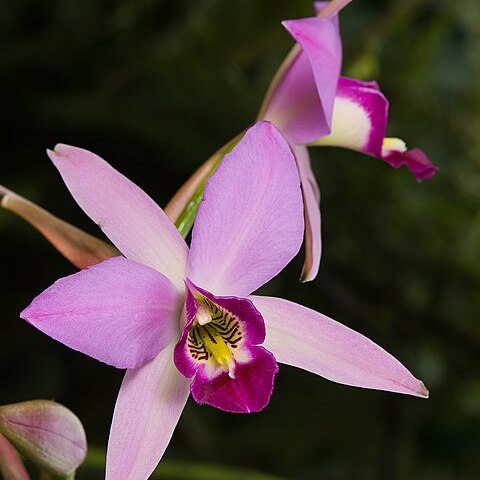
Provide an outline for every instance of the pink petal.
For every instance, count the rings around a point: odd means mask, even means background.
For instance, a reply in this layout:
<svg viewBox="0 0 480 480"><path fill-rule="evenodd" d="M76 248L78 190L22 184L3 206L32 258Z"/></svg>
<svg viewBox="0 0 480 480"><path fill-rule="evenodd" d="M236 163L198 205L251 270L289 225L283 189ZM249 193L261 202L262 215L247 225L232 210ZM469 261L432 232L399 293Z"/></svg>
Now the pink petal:
<svg viewBox="0 0 480 480"><path fill-rule="evenodd" d="M338 14L340 10L346 7L352 0L331 0L329 1L318 1L314 2L314 7L317 13L321 16L330 17Z"/></svg>
<svg viewBox="0 0 480 480"><path fill-rule="evenodd" d="M326 1L315 1L314 4L314 8L316 13L319 14L322 12L329 3L332 3L328 0L324 0Z"/></svg>
<svg viewBox="0 0 480 480"><path fill-rule="evenodd" d="M423 397L428 397L428 392L423 383L415 378L398 360L367 338L345 326L319 313L297 304L278 298L251 296L252 300L265 319L267 330L267 335L264 346L274 354L278 362L298 367L319 375L335 382L358 387L390 391Z"/></svg>
<svg viewBox="0 0 480 480"><path fill-rule="evenodd" d="M173 224L165 214L147 194L94 153L78 148L60 144L55 147L55 151L48 151L49 155L76 201L92 220L99 225L108 237L126 257L152 267L164 274L183 292L183 282L188 248Z"/></svg>
<svg viewBox="0 0 480 480"><path fill-rule="evenodd" d="M322 249L321 234L321 223L319 203L320 201L320 192L313 172L311 167L308 149L303 146L294 146L294 152L298 167L302 190L304 206L305 228L305 258L300 281L305 282L313 280L317 275L319 269Z"/></svg>
<svg viewBox="0 0 480 480"><path fill-rule="evenodd" d="M338 18L308 18L283 22L284 26L300 45L302 49L295 57L279 82L271 96L263 118L270 120L276 124L293 143L300 144L306 144L330 132L330 128L334 101L341 65L342 50L338 27Z"/></svg>
<svg viewBox="0 0 480 480"><path fill-rule="evenodd" d="M115 257L65 278L61 279L33 300L30 306L21 313L21 317L43 332L66 345L101 361L119 368L132 368L140 365L155 355L179 334L179 321L183 298L169 280L154 269L121 257Z"/></svg>
<svg viewBox="0 0 480 480"><path fill-rule="evenodd" d="M5 437L0 432L0 474L4 480L30 480L30 477L24 465L15 449Z"/></svg>
<svg viewBox="0 0 480 480"><path fill-rule="evenodd" d="M420 181L431 178L437 173L438 169L429 159L424 152L418 149L408 150L404 142L396 138L385 138L388 116L388 101L375 82L365 82L344 77L340 77L338 88L335 99L331 133L310 143L311 145L344 147L364 153L385 161L395 168L405 165L416 177Z"/></svg>
<svg viewBox="0 0 480 480"><path fill-rule="evenodd" d="M226 372L212 379L199 368L191 386L192 396L197 403L204 403L225 411L235 413L248 413L261 411L269 402L273 389L274 378L279 369L272 354L262 347L254 346L249 348L250 358L249 363L235 364L235 378L230 378Z"/></svg>
<svg viewBox="0 0 480 480"><path fill-rule="evenodd" d="M314 145L331 146L337 146L359 151L375 156L380 157L387 124L388 112L388 101L375 82L365 82L341 77L338 83L338 87L333 110L333 116L331 133L313 142Z"/></svg>
<svg viewBox="0 0 480 480"><path fill-rule="evenodd" d="M189 395L189 381L178 372L172 361L173 342L150 362L137 369L127 371L119 393L113 417L107 454L106 480L146 480L156 467L169 443Z"/></svg>
<svg viewBox="0 0 480 480"><path fill-rule="evenodd" d="M217 295L245 296L265 283L282 270L299 250L303 235L303 209L297 169L290 147L275 127L268 122L259 122L249 130L230 154L226 155L217 170L207 182L192 234L191 248L186 275L197 285Z"/></svg>
<svg viewBox="0 0 480 480"><path fill-rule="evenodd" d="M395 168L399 168L403 165L406 165L409 170L413 173L419 182L434 177L438 171L440 169L434 165L423 151L417 148L417 149L402 151L391 151L383 157L383 160Z"/></svg>

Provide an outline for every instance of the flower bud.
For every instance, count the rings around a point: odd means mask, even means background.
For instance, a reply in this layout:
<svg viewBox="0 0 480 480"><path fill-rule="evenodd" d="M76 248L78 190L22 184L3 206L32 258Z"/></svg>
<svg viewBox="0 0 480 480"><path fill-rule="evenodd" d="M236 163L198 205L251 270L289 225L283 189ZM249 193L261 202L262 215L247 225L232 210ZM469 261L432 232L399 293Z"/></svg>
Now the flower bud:
<svg viewBox="0 0 480 480"><path fill-rule="evenodd" d="M67 408L55 402L46 400L34 400L0 407L0 430L18 450L44 470L56 476L70 476L84 460L87 450L86 436L80 420Z"/></svg>

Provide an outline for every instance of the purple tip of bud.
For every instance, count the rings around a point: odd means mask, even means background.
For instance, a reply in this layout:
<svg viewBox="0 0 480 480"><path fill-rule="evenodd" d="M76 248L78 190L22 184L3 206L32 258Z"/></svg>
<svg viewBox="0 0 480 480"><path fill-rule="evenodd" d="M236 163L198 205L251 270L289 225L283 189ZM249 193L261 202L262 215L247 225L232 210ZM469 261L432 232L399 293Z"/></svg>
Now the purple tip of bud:
<svg viewBox="0 0 480 480"><path fill-rule="evenodd" d="M43 469L54 475L61 476L67 476L72 474L84 460L87 450L87 444L85 432L79 419L67 408L55 402L46 400L34 400L0 407L0 432L23 454Z"/></svg>

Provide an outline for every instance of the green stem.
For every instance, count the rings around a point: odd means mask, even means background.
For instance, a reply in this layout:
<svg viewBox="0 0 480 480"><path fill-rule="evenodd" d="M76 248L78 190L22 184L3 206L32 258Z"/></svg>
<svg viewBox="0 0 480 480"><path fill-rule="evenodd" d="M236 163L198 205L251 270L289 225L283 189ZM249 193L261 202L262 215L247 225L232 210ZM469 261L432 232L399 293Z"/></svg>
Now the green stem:
<svg viewBox="0 0 480 480"><path fill-rule="evenodd" d="M244 132L242 132L230 141L215 154L214 153L215 160L212 166L187 204L175 222L177 228L181 235L185 238L188 234L193 224L200 204L203 197L203 193L205 185L208 179L215 171L225 156L227 154L231 152L243 136Z"/></svg>

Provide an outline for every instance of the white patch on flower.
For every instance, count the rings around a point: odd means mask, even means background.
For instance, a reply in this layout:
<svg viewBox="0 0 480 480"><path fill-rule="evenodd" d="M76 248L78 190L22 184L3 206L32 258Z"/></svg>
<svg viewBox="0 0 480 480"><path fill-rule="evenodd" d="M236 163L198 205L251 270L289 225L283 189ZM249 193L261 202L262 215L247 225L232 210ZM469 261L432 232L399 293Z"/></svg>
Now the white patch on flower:
<svg viewBox="0 0 480 480"><path fill-rule="evenodd" d="M402 140L398 138L388 137L383 139L382 148L382 157L385 157L394 152L404 153L407 149L406 143Z"/></svg>
<svg viewBox="0 0 480 480"><path fill-rule="evenodd" d="M334 146L348 148L355 150L361 150L366 146L369 139L371 128L371 120L369 114L360 104L356 103L349 98L340 97L336 97L334 104L332 122L331 133L311 143L311 145L326 146Z"/></svg>
<svg viewBox="0 0 480 480"><path fill-rule="evenodd" d="M204 325L211 322L212 318L210 310L205 306L201 304L198 304L197 307L196 319L199 324L203 326Z"/></svg>
<svg viewBox="0 0 480 480"><path fill-rule="evenodd" d="M194 322L189 331L186 347L191 361L203 364L205 373L210 380L224 371L232 378L235 378L235 364L250 361L250 354L243 348L244 342L244 335L242 326L240 321L235 315L201 295L196 295L197 310Z"/></svg>

